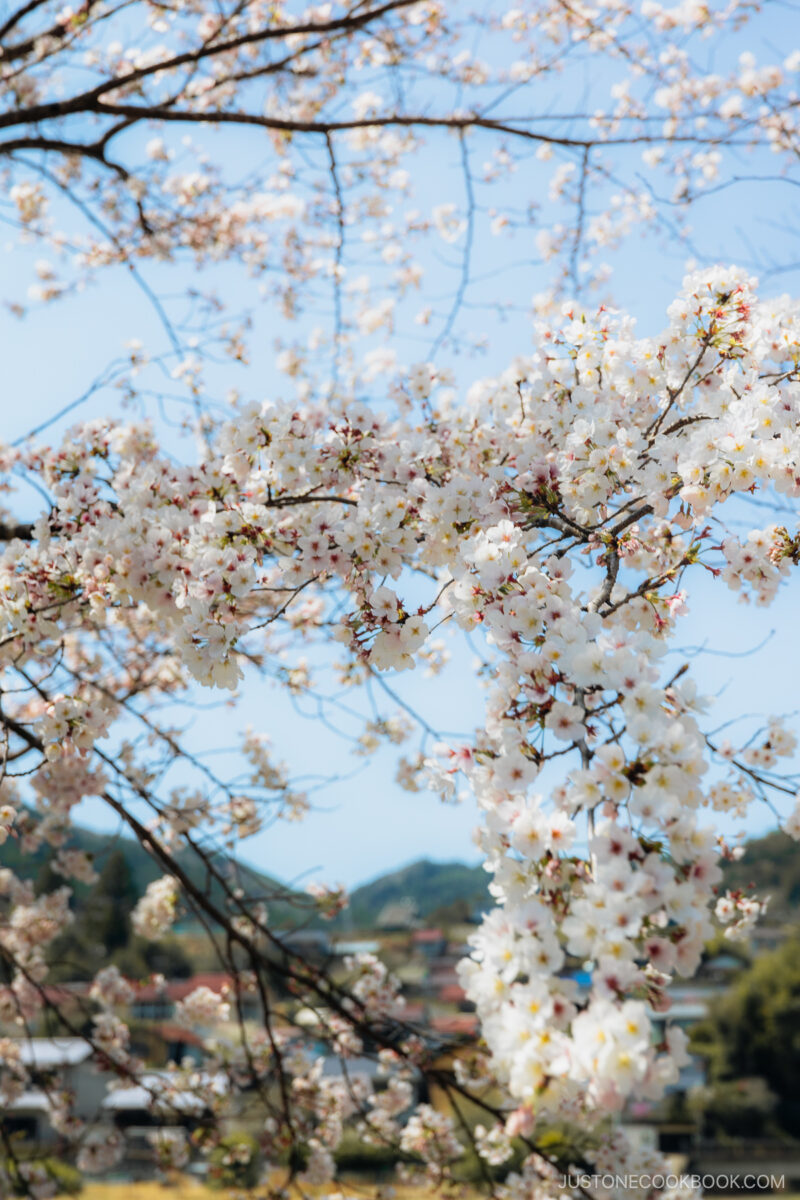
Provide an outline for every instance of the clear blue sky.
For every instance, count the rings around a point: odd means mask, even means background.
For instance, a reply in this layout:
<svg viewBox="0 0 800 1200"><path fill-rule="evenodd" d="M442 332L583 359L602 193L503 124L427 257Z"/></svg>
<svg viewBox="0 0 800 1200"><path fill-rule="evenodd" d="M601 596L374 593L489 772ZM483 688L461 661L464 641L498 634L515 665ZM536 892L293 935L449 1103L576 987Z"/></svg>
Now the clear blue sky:
<svg viewBox="0 0 800 1200"><path fill-rule="evenodd" d="M419 857L478 860L470 837L478 816L471 802L445 807L431 793L407 794L392 783L391 755L382 752L352 778L360 763L337 737L290 712L284 695L258 682L245 685L240 707L199 714L190 736L199 747L212 737L231 743L246 724L268 731L279 754L299 773L341 775L341 781L314 795L315 809L301 825L277 824L247 843L246 858L264 870L286 880L324 878L352 885ZM127 274L117 270L95 286L50 306L33 307L23 322L0 309L3 362L2 439L11 442L79 397L128 338L138 337L154 351L164 344L163 332L148 301ZM746 713L788 713L800 708L797 690L800 668L794 597L787 588L769 611L741 605L721 585L701 587L693 596L676 652L697 649L694 672L702 689L719 696L712 725ZM699 205L693 214L694 241L721 262L785 261L797 257L789 186L778 183L743 188ZM650 237L638 238L612 256L614 297L637 315L642 333L655 332L685 270L686 249ZM416 671L391 684L437 727L467 732L480 720L481 694L471 683L468 655L460 652L445 677L429 681ZM220 388L234 385L255 400L286 393L286 380L275 371L272 339L279 325L266 305L257 314L252 365L246 370L232 366L216 377ZM475 314L475 326L490 335L485 357L458 363L460 380L487 374L530 346L531 326L525 315L500 324ZM506 298L523 308L548 283L545 269L535 265L531 244L500 240L479 252L478 269L502 254L517 265L503 276ZM456 142L426 161L428 174L419 186L422 206L464 198ZM25 291L38 250L17 250L10 235L0 259L0 300L18 299ZM213 280L243 305L257 299L255 285L227 267ZM520 200L540 195L545 188L544 167L532 162L513 183ZM453 255L443 247L423 261L431 275L441 270L443 295L458 274ZM396 343L401 363L425 357L425 347L409 338L415 327L406 321ZM145 272L155 285L174 292L192 279L187 268L172 279L162 270ZM116 397L106 390L79 408L82 416L113 411ZM767 278L763 291L773 293L800 286L797 276ZM107 820L98 802L88 802L82 812L88 822L106 828ZM781 28L774 20L762 27L765 46ZM770 816L754 820L753 831L770 827ZM225 153L238 155L238 144L231 141ZM469 310L462 317L462 328L469 328Z"/></svg>
<svg viewBox="0 0 800 1200"><path fill-rule="evenodd" d="M284 879L328 878L351 885L422 856L478 860L470 837L478 815L470 802L457 806L441 804L431 793L409 794L393 785L391 754L382 751L354 776L314 793L315 809L300 826L279 823L247 843L246 856L257 866ZM796 635L796 597L787 586L770 610L741 605L732 593L710 581L692 596L690 615L683 619L675 657L695 653L694 672L703 690L718 696L713 721L718 724L744 713L791 712L799 708L800 652ZM11 352L13 367L6 375L5 437L11 438L45 418L74 394L87 377L88 359L68 349L83 343L82 321L91 321L98 341L107 345L128 328L119 312L111 319L97 292L35 314L27 323L15 326ZM345 745L314 722L300 720L288 710L285 696L267 684L255 682L244 687L243 701L235 712L225 709L198 715L190 736L195 745L235 741L236 731L248 724L267 730L279 754L300 772L349 774L362 766ZM461 652L443 677L427 680L418 672L405 674L391 686L438 728L467 731L480 721L481 694L471 681L468 656ZM85 819L95 826L108 824L98 801L85 804ZM772 819L765 812L752 828L768 828ZM25 359L42 365L25 378ZM11 397L21 389L21 403Z"/></svg>

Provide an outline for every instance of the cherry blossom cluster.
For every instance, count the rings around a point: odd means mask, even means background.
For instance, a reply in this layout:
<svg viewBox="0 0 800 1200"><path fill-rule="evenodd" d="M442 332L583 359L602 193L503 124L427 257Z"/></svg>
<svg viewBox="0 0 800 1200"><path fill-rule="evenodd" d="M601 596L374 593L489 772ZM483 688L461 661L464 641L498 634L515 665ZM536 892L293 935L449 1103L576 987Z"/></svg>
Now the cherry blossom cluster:
<svg viewBox="0 0 800 1200"><path fill-rule="evenodd" d="M744 0L718 5L644 3L638 10L608 0L566 7L557 0L497 0L452 11L436 0L391 0L383 5L227 2L212 13L189 1L167 10L146 0L75 8L49 0L12 14L0 41L0 150L7 182L6 217L18 226L23 245L35 246L27 302L36 304L68 296L105 267L171 261L210 271L227 260L243 264L287 323L334 300L335 320L290 338L291 325L282 333L278 367L306 387L322 376L332 391L340 379L384 373L398 362L394 345L377 346L365 367L356 340L389 338L396 329L429 329L436 345L453 335L451 304L433 306L424 291L442 249L453 256L452 286L471 286L471 247L477 233L500 247L521 231L535 241L547 289L608 283L608 253L642 225L677 233L670 209L680 214L703 193L737 184L741 147L757 152L757 175L792 171L798 148L797 87L800 50L757 54L759 10ZM206 389L203 339L178 337L173 323L171 373L196 398ZM443 150L462 167L448 194L431 198L415 185L431 154ZM212 129L243 129L260 164L243 182ZM246 320L215 325L213 340L233 362L249 361ZM514 192L511 185L533 149L540 174L533 197ZM508 310L502 287L489 295L485 278L473 297L500 312ZM73 222L59 200L64 191L98 220ZM576 110L576 81L590 77L600 81ZM148 357L134 349L130 365L137 374Z"/></svg>
<svg viewBox="0 0 800 1200"><path fill-rule="evenodd" d="M246 987L256 996L266 947L282 963L266 909L201 859L224 898L221 907L182 875L174 850L204 854L197 835L214 826L231 846L256 831L264 803L294 816L304 803L257 729L245 735L251 778L224 786L207 767L198 788L162 790L152 758L173 753L177 737L136 700L139 692L177 694L195 685L229 690L271 649L334 643L342 680L355 688L378 673L426 668L431 644L449 631L478 639L485 655L486 719L470 742L432 745L414 770L448 797L469 788L483 812L479 839L496 905L473 936L461 980L479 1015L488 1055L482 1069L508 1099L476 1136L477 1151L489 1165L506 1160L509 1137L527 1138L530 1156L503 1195L551 1196L553 1167L535 1145L547 1123L572 1123L586 1133L585 1163L635 1175L647 1158L604 1125L636 1098L658 1099L687 1062L685 1036L672 1026L656 1041L652 1014L668 1012L670 980L691 977L717 927L744 934L763 909L760 897L723 889L721 863L737 851L717 833L716 814L742 819L755 802L798 791L779 776L796 748L795 736L776 717L740 744L716 743L703 727L707 705L688 669L666 657L699 576L766 604L800 557L798 530L777 524L752 530L747 500L757 491L792 501L800 492L800 308L787 297L763 301L746 272L720 268L689 275L660 336L638 339L630 317L566 303L558 320L539 326L534 351L459 395L430 363L399 375L381 410L365 403L237 404L229 420L209 424L204 456L187 466L160 450L148 425L93 421L75 427L60 445L3 449L7 476L36 472L53 499L31 527L10 530L0 560L6 726L11 754L31 755L36 766L31 814L9 805L5 835L53 845L64 878L88 882L93 868L68 845L70 811L83 795L99 795L163 866L131 918L137 934L157 940L185 905L224 926L254 969ZM424 1046L406 1029L397 982L378 959L364 954L346 961L347 986L333 986L301 960L286 971L288 984L345 1062L375 1037L394 1073L384 1093L360 1092L324 1077L296 1029L250 1031L218 1062L237 1086L263 1088L276 1071L285 1095L283 1117L271 1111L263 1135L267 1155L303 1143L307 1184L328 1183L345 1122L358 1119L366 1137L390 1137L439 1184L464 1148L450 1119L424 1104L404 1123L410 1070L424 1060ZM70 919L68 886L40 896L7 869L0 874L0 949L16 970L0 993L3 1019L26 1022L42 1009L48 945ZM125 1077L142 1077L122 1014L131 986L110 967L93 981L92 1048ZM200 988L180 1003L181 1022L213 1026L229 1020L235 997ZM180 1071L153 1103L198 1090L215 1113L223 1101L214 1079ZM366 720L360 749L406 737L405 717ZM81 1162L102 1168L120 1150L113 1138L82 1132ZM314 887L309 903L335 912L345 897ZM3 1086L14 1090L21 1075L5 1048ZM278 675L292 695L301 684L282 665ZM146 731L142 744L128 736L132 719ZM797 834L797 808L784 825ZM134 645L133 667L118 667Z"/></svg>
<svg viewBox="0 0 800 1200"><path fill-rule="evenodd" d="M133 928L139 935L154 940L162 936L172 925L176 916L176 908L179 896L179 888L176 880L167 875L149 884L144 895L133 910L131 917Z"/></svg>

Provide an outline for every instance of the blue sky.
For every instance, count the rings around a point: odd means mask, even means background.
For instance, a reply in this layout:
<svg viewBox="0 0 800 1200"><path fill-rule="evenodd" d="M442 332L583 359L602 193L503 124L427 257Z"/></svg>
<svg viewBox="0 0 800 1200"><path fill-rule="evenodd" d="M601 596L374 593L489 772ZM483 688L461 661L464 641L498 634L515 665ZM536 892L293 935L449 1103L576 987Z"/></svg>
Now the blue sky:
<svg viewBox="0 0 800 1200"><path fill-rule="evenodd" d="M189 737L199 747L211 737L230 746L248 723L269 733L277 751L299 775L340 775L340 781L313 795L315 808L300 826L278 823L247 842L244 857L266 871L288 881L324 878L352 885L417 858L478 860L471 834L479 816L471 802L443 806L432 793L408 794L392 783L392 755L383 751L362 768L347 744L312 720L297 719L282 693L258 681L246 684L238 710L224 708L198 713ZM88 289L49 306L33 306L23 321L0 308L3 363L2 440L11 442L51 417L83 393L129 338L139 338L154 352L164 347L164 334L150 303L127 273L117 269ZM700 689L718 697L711 726L751 713L790 713L800 708L797 689L800 667L794 595L786 587L770 610L743 605L723 587L705 580L691 598L691 613L683 620L675 654L691 654ZM778 265L799 257L791 186L778 182L746 186L700 203L692 213L693 239L709 259ZM466 308L461 327L487 333L488 345L481 358L459 357L455 364L460 383L491 372L531 346L530 298L548 284L548 273L538 262L528 233L479 245L475 271L489 279L497 262L507 265L498 285L520 312L503 322ZM610 258L615 299L637 315L641 333L655 333L686 269L687 247L660 238L636 236ZM274 335L286 331L267 304L259 304L256 285L238 268L224 267L211 280L239 306L256 304L252 363L246 370L232 365L213 376L213 387L236 386L254 400L286 394L287 382L275 369ZM436 726L466 733L480 721L481 694L472 681L469 652L459 651L445 676L431 681L414 671L391 683L398 693ZM419 205L464 200L457 145L453 139L445 151L427 152L420 158ZM0 259L0 301L24 297L34 259L48 256L35 247L18 249L9 230ZM426 271L446 299L460 268L453 248L441 245L422 254ZM511 184L521 204L544 193L550 169L531 159ZM402 363L426 357L426 346L404 312L395 344ZM106 388L54 426L52 435L77 417L118 411L118 396ZM142 269L154 287L172 292L194 280L190 268ZM779 38L786 10L773 9L757 37L762 50ZM766 274L765 295L800 288L797 275ZM99 801L84 804L81 815L95 827L110 828ZM224 145L232 161L247 153L245 139L239 134ZM753 833L770 827L773 819L767 812L752 819ZM38 508L38 496L19 500L31 513ZM488 156L487 144L475 147L477 162ZM309 322L292 332L306 336ZM768 514L757 514L756 523L767 523Z"/></svg>
<svg viewBox="0 0 800 1200"><path fill-rule="evenodd" d="M472 801L445 806L431 793L408 794L393 783L393 754L384 750L365 763L352 755L350 747L312 719L300 719L289 709L285 695L267 682L253 681L245 686L237 710L222 707L196 714L187 736L194 746L235 744L238 733L248 724L268 732L278 753L301 775L338 774L342 779L312 794L314 808L301 825L279 822L246 843L243 856L260 868L287 881L336 880L351 886L420 857L479 861L471 835L479 817ZM704 576L691 598L690 614L682 620L674 654L676 664L690 657L701 689L717 698L710 723L715 726L747 714L792 712L799 708L800 650L796 633L796 594L786 586L769 610L739 603L736 596ZM89 357L84 347L85 323L92 323L92 341L110 346L129 330L121 314L99 303L99 295L89 295L51 307L15 329L15 370L6 376L7 396L22 385L25 395L4 409L4 435L11 439L45 418L86 383ZM430 680L417 670L390 681L396 692L437 728L467 733L480 722L482 696L472 679L469 653L461 650L443 676ZM80 816L96 828L115 828L99 801L86 801ZM750 821L753 833L771 828L774 819L764 810ZM38 364L23 385L25 358Z"/></svg>

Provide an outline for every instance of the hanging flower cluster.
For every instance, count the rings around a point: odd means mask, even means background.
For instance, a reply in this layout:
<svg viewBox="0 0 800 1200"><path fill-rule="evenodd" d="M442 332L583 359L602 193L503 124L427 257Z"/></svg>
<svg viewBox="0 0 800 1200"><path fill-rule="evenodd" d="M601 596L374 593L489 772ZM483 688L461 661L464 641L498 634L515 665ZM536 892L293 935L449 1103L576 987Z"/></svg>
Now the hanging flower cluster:
<svg viewBox="0 0 800 1200"><path fill-rule="evenodd" d="M196 828L217 825L230 840L251 835L257 815L242 787L163 801L132 745L114 759L102 747L135 692L138 677L118 668L129 645L147 643L146 677L169 692L197 684L235 689L265 625L295 639L335 637L344 680L355 686L375 672L414 669L441 622L482 639L488 683L485 722L468 745L439 745L420 769L445 793L466 784L484 813L480 838L496 906L473 936L461 979L479 1014L489 1059L484 1068L510 1100L477 1141L488 1164L506 1160L510 1136L528 1138L532 1156L501 1195L550 1196L553 1170L535 1147L538 1126L567 1120L597 1135L583 1157L603 1170L631 1172L642 1156L604 1124L632 1098L659 1098L686 1061L686 1037L675 1028L655 1042L650 1015L667 1010L670 981L693 974L716 922L733 934L745 932L761 911L757 897L721 891L721 860L732 852L715 831L715 812L741 816L768 793L797 742L777 718L745 746L717 745L703 730L705 706L686 668L668 667L665 655L701 574L767 605L800 556L798 531L780 524L740 531L753 492L800 496L800 308L787 298L765 303L743 271L714 269L689 276L659 337L639 339L625 316L566 305L559 321L538 328L535 352L457 397L429 363L398 379L383 414L365 404L243 406L212 433L202 462L183 467L158 449L149 428L96 421L76 427L60 446L3 449L7 472L39 472L54 499L51 509L8 539L0 559L3 671L32 686L5 704L9 743L39 757L36 793L41 818L24 835L33 843L58 839L79 796L98 792L165 866L132 915L137 933L160 938L184 902L216 912L169 855L173 844L196 849ZM450 1119L423 1104L399 1131L409 1076L425 1055L404 1017L396 982L380 961L366 954L347 961L350 983L341 991L301 962L290 978L295 993L316 993L312 1015L346 1059L363 1050L366 1030L376 1027L392 1082L384 1093L323 1076L293 1032L266 1024L224 1063L237 1086L258 1086L277 1069L287 1109L265 1126L264 1147L277 1155L298 1137L306 1147L305 1183L325 1183L345 1121L359 1113L366 1136L394 1136L436 1183L446 1179L461 1144ZM42 1008L47 946L69 919L68 888L38 898L7 869L0 874L4 908L0 948L16 972L0 994L3 1010L29 1017ZM94 1046L124 1074L141 1075L116 1008L129 1000L126 981L107 967L95 979ZM254 966L245 990L257 995L259 953L272 936L265 910L219 876L232 937ZM252 730L246 748L260 792L291 807L289 778ZM181 1003L180 1018L186 1025L225 1020L235 999L200 987ZM212 1112L222 1103L215 1078L177 1071L171 1089L201 1095ZM123 781L154 811L149 827L119 801L106 776ZM81 1157L87 1167L110 1163L117 1143L83 1135ZM0 1081L11 1096L26 1072L5 1043ZM90 867L64 850L58 858L63 875L88 881ZM337 909L344 897L315 887L311 906ZM536 780L547 764L560 765L560 782L547 792ZM396 741L393 725L371 721L364 735ZM308 604L316 619L298 627L291 610ZM591 976L586 992L571 977L578 965ZM181 1160L182 1148L172 1141L158 1151ZM784 827L797 834L796 809Z"/></svg>

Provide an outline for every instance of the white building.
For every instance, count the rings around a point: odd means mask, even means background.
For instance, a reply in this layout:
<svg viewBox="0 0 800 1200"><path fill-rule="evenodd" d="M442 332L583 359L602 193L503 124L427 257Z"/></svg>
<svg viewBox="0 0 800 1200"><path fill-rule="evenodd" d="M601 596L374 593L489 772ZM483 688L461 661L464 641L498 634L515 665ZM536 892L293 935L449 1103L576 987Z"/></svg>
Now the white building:
<svg viewBox="0 0 800 1200"><path fill-rule="evenodd" d="M45 1143L56 1139L48 1118L52 1098L57 1093L67 1091L74 1097L72 1107L76 1116L89 1121L96 1120L106 1093L107 1076L90 1061L91 1049L83 1039L70 1037L38 1038L19 1040L20 1061L31 1077L30 1087L10 1105L4 1116L5 1127L10 1132L20 1132L30 1141Z"/></svg>

